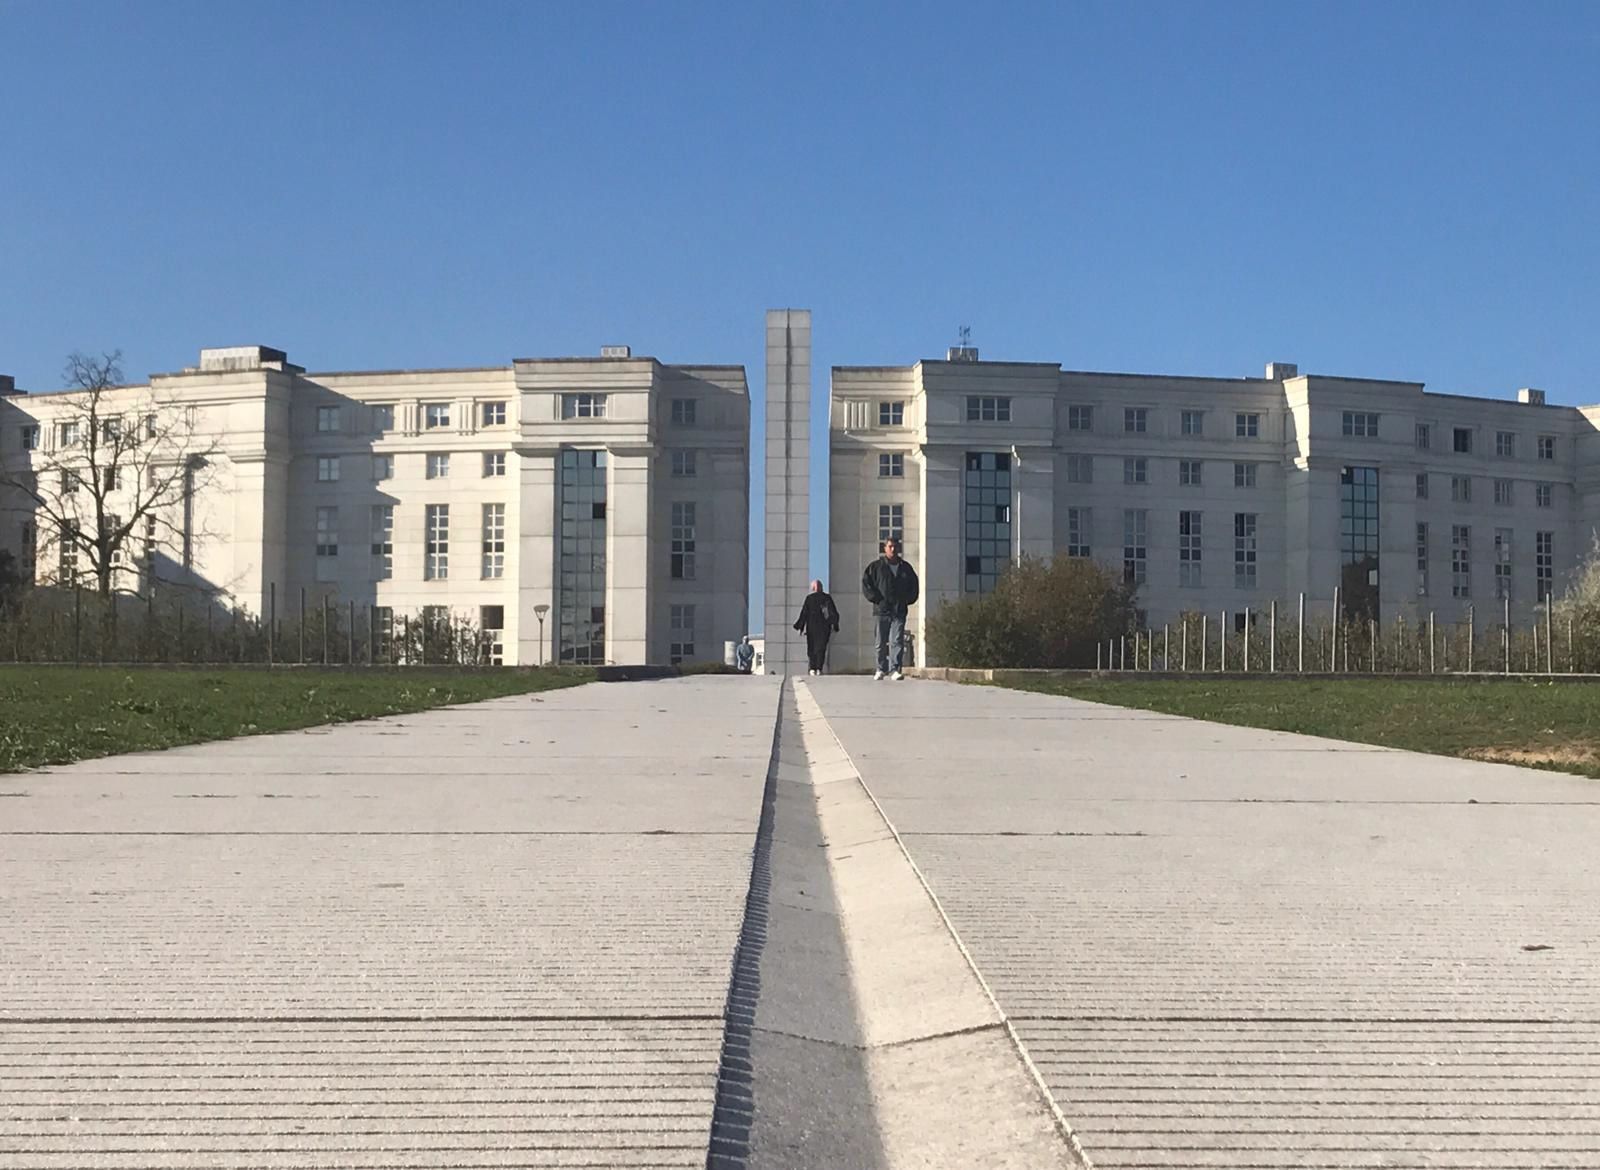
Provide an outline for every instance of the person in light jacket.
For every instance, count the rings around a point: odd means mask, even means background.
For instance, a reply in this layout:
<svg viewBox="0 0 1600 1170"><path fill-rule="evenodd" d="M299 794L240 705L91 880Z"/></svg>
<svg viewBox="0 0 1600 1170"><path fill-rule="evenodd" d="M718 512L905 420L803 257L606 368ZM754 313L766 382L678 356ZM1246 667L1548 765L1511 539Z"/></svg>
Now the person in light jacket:
<svg viewBox="0 0 1600 1170"><path fill-rule="evenodd" d="M812 580L809 592L793 628L805 635L807 641L809 674L820 675L825 668L827 649L832 633L837 632L840 624L837 608L829 594L824 591L820 580Z"/></svg>
<svg viewBox="0 0 1600 1170"><path fill-rule="evenodd" d="M867 565L862 576L862 594L873 607L876 636L876 681L888 677L894 680L902 679L905 624L909 607L919 601L920 587L915 570L900 556L901 542L892 536L883 543L883 555Z"/></svg>

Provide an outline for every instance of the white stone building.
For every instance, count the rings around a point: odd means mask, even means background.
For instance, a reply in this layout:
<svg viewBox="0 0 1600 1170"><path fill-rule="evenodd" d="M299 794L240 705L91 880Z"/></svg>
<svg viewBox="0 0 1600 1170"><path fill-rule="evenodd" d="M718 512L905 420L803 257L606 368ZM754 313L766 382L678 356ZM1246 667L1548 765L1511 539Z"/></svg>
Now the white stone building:
<svg viewBox="0 0 1600 1170"><path fill-rule="evenodd" d="M1526 622L1589 548L1600 512L1600 407L1552 407L1533 389L1506 401L1425 392L1421 384L1300 374L1293 365L1273 363L1262 378L1206 378L1064 371L1059 365L978 361L975 349L908 366L834 367L831 386L830 583L845 622L831 656L836 669L869 667L872 637L858 576L885 534L899 532L924 588L911 624L916 648L926 645L926 621L943 601L987 589L1018 554L1088 556L1113 564L1139 583L1139 603L1154 626L1199 611L1238 627L1273 601L1292 606L1304 591L1312 617L1328 618L1337 586L1342 610L1351 617L1459 620L1470 605L1486 621L1498 621L1508 597L1514 621Z"/></svg>
<svg viewBox="0 0 1600 1170"><path fill-rule="evenodd" d="M748 601L749 400L743 367L670 365L611 347L599 358L530 359L472 369L307 373L278 350L253 346L202 350L198 366L108 393L133 418L148 412L189 411L197 438L214 447L194 498L163 529L171 537L129 552L118 588L140 589L153 562L158 585L199 589L256 614L287 614L304 586L314 606L326 595L395 616L455 614L493 632L503 662L669 662L719 659L723 643L746 633ZM0 382L0 469L11 474L62 455L79 438L60 422L71 413L72 393L22 394ZM39 583L58 582L74 570L21 493L0 491L0 541ZM549 606L541 640L539 606Z"/></svg>

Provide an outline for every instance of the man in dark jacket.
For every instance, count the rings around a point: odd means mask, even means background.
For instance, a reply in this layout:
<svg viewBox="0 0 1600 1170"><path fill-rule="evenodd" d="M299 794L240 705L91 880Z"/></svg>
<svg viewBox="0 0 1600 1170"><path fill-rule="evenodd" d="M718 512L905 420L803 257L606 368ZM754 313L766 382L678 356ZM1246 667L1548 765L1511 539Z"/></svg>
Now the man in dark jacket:
<svg viewBox="0 0 1600 1170"><path fill-rule="evenodd" d="M876 680L887 676L894 680L902 679L905 623L909 606L917 602L920 595L919 581L911 565L900 557L901 542L892 536L883 543L883 555L868 565L864 571L862 581L863 596L872 604L876 631Z"/></svg>
<svg viewBox="0 0 1600 1170"><path fill-rule="evenodd" d="M809 675L820 675L824 668L828 643L832 633L839 629L839 618L837 609L830 595L824 591L820 580L813 580L794 628L806 636L808 651Z"/></svg>

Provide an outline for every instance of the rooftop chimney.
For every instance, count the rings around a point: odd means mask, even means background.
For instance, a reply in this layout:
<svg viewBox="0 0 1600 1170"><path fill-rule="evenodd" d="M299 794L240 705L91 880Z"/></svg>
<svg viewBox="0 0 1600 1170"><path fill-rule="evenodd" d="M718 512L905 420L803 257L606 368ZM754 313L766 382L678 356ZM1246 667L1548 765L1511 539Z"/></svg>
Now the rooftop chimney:
<svg viewBox="0 0 1600 1170"><path fill-rule="evenodd" d="M631 358L631 347L627 345L607 345L601 347L601 358Z"/></svg>
<svg viewBox="0 0 1600 1170"><path fill-rule="evenodd" d="M284 351L268 347L251 345L201 349L198 370L208 372L242 371L261 369L288 369L287 357Z"/></svg>
<svg viewBox="0 0 1600 1170"><path fill-rule="evenodd" d="M1546 396L1544 390L1531 388L1523 388L1518 391L1518 402L1529 405L1538 406L1546 406Z"/></svg>
<svg viewBox="0 0 1600 1170"><path fill-rule="evenodd" d="M15 387L15 380L14 376L8 375L0 375L0 396L16 394L18 392Z"/></svg>
<svg viewBox="0 0 1600 1170"><path fill-rule="evenodd" d="M947 360L951 362L979 362L979 356L978 347L967 345L948 347L947 354Z"/></svg>
<svg viewBox="0 0 1600 1170"><path fill-rule="evenodd" d="M1296 363L1278 362L1268 362L1265 368L1265 379L1271 381L1281 381L1298 376L1298 367Z"/></svg>

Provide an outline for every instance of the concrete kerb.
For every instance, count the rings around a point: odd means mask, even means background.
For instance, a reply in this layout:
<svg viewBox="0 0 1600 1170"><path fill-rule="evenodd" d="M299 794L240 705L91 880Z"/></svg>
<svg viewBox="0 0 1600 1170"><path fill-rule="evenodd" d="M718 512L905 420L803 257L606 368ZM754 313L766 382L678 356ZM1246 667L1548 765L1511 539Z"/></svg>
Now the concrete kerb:
<svg viewBox="0 0 1600 1170"><path fill-rule="evenodd" d="M1578 674L1486 671L1441 673L1356 672L1234 671L1220 672L1027 668L906 667L904 673L908 678L963 683L997 683L1058 678L1082 681L1154 681L1213 682L1222 681L1261 682L1392 681L1446 683L1600 683L1600 674Z"/></svg>

